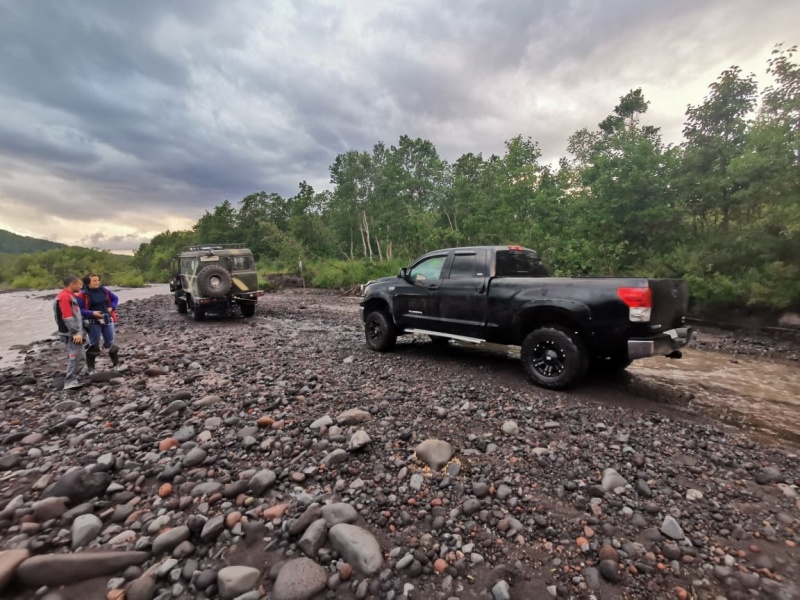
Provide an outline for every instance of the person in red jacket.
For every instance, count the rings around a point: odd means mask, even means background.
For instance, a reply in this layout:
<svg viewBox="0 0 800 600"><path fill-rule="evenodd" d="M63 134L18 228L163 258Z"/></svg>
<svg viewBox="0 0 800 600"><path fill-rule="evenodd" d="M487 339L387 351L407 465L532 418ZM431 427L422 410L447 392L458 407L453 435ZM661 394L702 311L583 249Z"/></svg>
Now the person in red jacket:
<svg viewBox="0 0 800 600"><path fill-rule="evenodd" d="M116 310L119 299L112 291L101 285L99 275L92 273L83 278L84 287L77 296L81 311L89 332L89 345L86 355L89 373L94 373L96 359L100 352L100 341L102 336L103 347L108 349L112 364L115 368L119 366L118 346L114 343L117 318Z"/></svg>
<svg viewBox="0 0 800 600"><path fill-rule="evenodd" d="M54 312L57 325L59 338L65 343L67 351L67 366L64 390L78 389L81 385L78 379L86 362L86 357L84 344L87 339L84 330L83 319L76 295L81 290L81 280L77 276L71 275L64 278L63 282L65 287L57 294L54 304Z"/></svg>

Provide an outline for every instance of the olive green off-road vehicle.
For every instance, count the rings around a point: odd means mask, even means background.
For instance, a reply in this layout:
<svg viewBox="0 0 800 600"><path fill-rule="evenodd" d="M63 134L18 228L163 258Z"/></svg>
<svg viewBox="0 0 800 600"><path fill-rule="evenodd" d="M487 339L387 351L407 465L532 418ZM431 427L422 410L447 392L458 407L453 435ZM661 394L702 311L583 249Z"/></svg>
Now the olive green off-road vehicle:
<svg viewBox="0 0 800 600"><path fill-rule="evenodd" d="M178 313L185 314L190 311L194 320L203 321L207 311L231 316L236 306L244 317L253 317L258 298L265 293L258 289L258 278L252 251L239 244L204 244L190 247L178 255L173 262L173 275L170 288L174 295L174 300Z"/></svg>

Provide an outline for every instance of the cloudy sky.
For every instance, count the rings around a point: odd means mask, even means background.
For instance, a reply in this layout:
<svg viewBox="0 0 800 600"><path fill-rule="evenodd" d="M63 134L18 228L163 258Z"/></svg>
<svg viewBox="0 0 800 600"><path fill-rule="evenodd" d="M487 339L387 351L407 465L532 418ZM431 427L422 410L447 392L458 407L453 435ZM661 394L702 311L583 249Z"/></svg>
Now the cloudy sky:
<svg viewBox="0 0 800 600"><path fill-rule="evenodd" d="M775 43L800 43L800 3L795 0L485 0L410 1L340 0L190 0L118 2L83 0L0 0L0 227L24 235L114 250L132 249L163 230L189 228L203 213L228 198L235 204L246 194L262 190L292 196L303 179L319 190L329 188L329 167L337 154L353 149L369 151L378 140L395 145L402 134L431 140L445 159L452 161L465 152L502 153L504 141L520 133L538 141L547 161L564 155L568 136L582 126L595 127L627 91L640 86L651 103L648 122L661 127L666 141L678 143L686 105L701 103L708 85L727 67L736 64L765 82L765 63Z"/></svg>

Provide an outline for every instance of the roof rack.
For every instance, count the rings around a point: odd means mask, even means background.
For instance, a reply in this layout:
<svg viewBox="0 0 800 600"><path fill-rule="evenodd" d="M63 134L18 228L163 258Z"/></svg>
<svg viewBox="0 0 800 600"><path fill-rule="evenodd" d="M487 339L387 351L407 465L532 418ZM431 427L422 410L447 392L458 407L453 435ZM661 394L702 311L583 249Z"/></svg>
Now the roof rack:
<svg viewBox="0 0 800 600"><path fill-rule="evenodd" d="M228 243L224 244L203 244L190 246L187 251L201 251L208 250L231 249L240 249L245 248L245 245L240 243Z"/></svg>

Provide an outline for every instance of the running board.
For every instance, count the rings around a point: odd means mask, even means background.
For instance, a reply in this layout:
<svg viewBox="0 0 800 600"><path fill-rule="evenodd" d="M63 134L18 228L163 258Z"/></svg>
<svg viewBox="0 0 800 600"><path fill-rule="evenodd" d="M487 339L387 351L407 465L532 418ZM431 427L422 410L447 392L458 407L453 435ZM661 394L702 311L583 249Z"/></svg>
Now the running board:
<svg viewBox="0 0 800 600"><path fill-rule="evenodd" d="M422 334L437 337L441 337L473 343L478 344L484 343L486 340L481 339L458 335L419 329L405 329L403 333L412 334Z"/></svg>

